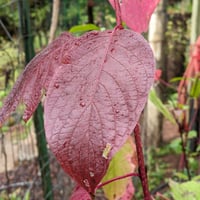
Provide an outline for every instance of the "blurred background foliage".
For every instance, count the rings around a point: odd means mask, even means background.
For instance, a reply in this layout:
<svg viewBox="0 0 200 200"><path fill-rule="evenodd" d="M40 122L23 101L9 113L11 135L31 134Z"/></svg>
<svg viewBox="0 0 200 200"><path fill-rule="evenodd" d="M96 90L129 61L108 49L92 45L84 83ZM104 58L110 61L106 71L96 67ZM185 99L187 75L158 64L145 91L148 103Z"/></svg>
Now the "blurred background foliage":
<svg viewBox="0 0 200 200"><path fill-rule="evenodd" d="M165 95L167 100L169 111L177 102L177 92L174 88L178 85L189 61L191 24L192 6L192 0L167 0L167 25L165 35L166 39L164 45L166 54L165 73L165 81L169 83L171 79L178 80L171 82L172 87L167 88ZM25 67L25 56L23 44L23 39L21 35L20 19L19 10L19 0L0 0L0 106L2 106L2 102L18 76ZM177 185L179 183L187 180L187 173L184 169L178 174L179 165L177 161L181 156L182 150L180 138L171 138L171 141L162 141L159 147L150 149L146 152L147 158L147 165L149 166L148 175L150 179L150 189L154 194L163 188L168 198L178 199L180 195L176 190L182 190L186 187L190 187L195 184L195 192L198 193L196 189L196 181L194 184L193 179L185 185ZM56 31L57 36L64 31L70 31L76 35L80 35L81 30L98 29L102 30L114 28L115 22L115 15L113 10L107 0L87 0L61 0L58 24ZM43 49L48 43L49 33L51 22L53 0L28 0L30 4L31 34L34 40L33 44L36 53ZM199 146L195 152L190 152L187 147L191 172L194 178L199 172L200 165L198 159L200 149ZM28 190L22 194L16 196L16 192L10 192L10 199L29 199L29 195L36 199ZM12 123L6 125L5 130L17 123L21 120L21 116L15 114L9 119ZM68 198L69 194L63 183L62 190L58 187L60 193L56 195L61 199ZM137 181L134 180L137 189L135 199L142 199L142 191ZM60 179L64 177L63 173L57 172L53 167L53 178L57 173ZM0 199L8 199L5 190L0 197ZM166 189L166 187L171 188L171 193ZM167 181L170 176L174 180ZM188 105L184 105L186 109L188 109ZM27 135L23 132L23 138ZM29 123L28 128L33 124ZM59 168L57 164L55 169ZM89 3L91 11L88 7ZM148 35L144 34L145 38ZM66 181L61 182L66 184ZM71 187L68 188L71 192ZM175 187L180 189L174 189Z"/></svg>

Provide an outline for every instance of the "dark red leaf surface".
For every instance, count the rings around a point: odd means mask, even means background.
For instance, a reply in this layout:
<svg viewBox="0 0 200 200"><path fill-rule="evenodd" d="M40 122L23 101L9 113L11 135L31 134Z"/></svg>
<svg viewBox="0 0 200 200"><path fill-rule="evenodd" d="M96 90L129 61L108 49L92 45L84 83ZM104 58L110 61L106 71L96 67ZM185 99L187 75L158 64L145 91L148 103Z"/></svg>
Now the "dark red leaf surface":
<svg viewBox="0 0 200 200"><path fill-rule="evenodd" d="M115 7L115 2L119 1L122 20L126 23L128 27L137 32L141 33L147 31L148 26L150 18L153 12L159 1L160 0L109 0L114 9Z"/></svg>
<svg viewBox="0 0 200 200"><path fill-rule="evenodd" d="M24 121L28 120L36 108L41 98L42 92L43 88L47 94L44 106L45 112L45 127L47 139L50 147L66 172L75 179L77 183L87 191L92 194L106 172L109 163L112 157L124 143L134 128L144 107L149 89L153 82L154 72L154 61L152 52L148 44L141 35L129 30L120 30L116 28L114 31L96 32L91 32L86 34L80 38L75 38L67 33L63 34L48 47L36 56L27 66L25 70L19 78L0 112L0 125L4 122L7 116L13 111L20 102L24 102L26 106L24 114Z"/></svg>
<svg viewBox="0 0 200 200"><path fill-rule="evenodd" d="M78 183L90 193L94 193L96 186L100 182L106 171L110 160L117 150L121 147L133 130L144 107L149 89L153 82L154 74L154 61L152 52L148 44L141 35L129 30L117 30L113 32L109 31L101 32L91 32L72 42L70 52L65 54L61 52L63 59L69 61L65 64L60 63L49 86L45 103L45 124L47 139L50 147L66 172L72 176Z"/></svg>
<svg viewBox="0 0 200 200"><path fill-rule="evenodd" d="M91 200L91 198L87 191L83 188L79 186L76 186L76 187L72 194L70 198L70 200Z"/></svg>

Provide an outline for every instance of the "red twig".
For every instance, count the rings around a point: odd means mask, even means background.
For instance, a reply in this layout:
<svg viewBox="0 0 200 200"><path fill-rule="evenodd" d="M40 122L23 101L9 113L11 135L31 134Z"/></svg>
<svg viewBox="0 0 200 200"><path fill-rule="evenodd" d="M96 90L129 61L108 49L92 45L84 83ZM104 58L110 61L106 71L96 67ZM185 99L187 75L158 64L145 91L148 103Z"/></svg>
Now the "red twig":
<svg viewBox="0 0 200 200"><path fill-rule="evenodd" d="M97 187L97 189L98 189L112 182L122 179L129 177L135 176L139 176L139 174L137 173L130 173L128 174L114 178L112 179L99 184Z"/></svg>
<svg viewBox="0 0 200 200"><path fill-rule="evenodd" d="M117 26L121 26L122 22L121 15L121 11L120 4L118 0L114 0L114 4L116 12L116 18Z"/></svg>
<svg viewBox="0 0 200 200"><path fill-rule="evenodd" d="M145 168L143 152L142 148L142 144L140 134L140 129L138 124L137 124L134 130L134 134L135 138L136 147L138 158L139 172L139 176L141 180L143 191L144 196L144 200L150 200L152 199L149 191L148 185L148 181L146 172Z"/></svg>

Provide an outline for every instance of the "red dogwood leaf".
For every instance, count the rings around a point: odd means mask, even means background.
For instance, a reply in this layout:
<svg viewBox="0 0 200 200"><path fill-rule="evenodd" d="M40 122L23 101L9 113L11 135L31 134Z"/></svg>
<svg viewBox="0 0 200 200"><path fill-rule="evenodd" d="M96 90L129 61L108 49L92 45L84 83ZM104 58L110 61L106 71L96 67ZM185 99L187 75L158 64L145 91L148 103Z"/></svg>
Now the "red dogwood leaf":
<svg viewBox="0 0 200 200"><path fill-rule="evenodd" d="M109 0L109 1L115 10L115 1L119 1L120 5L121 15L122 19L127 25L129 27L133 30L140 33L147 31L148 26L150 18L153 12L159 1L160 0Z"/></svg>
<svg viewBox="0 0 200 200"><path fill-rule="evenodd" d="M11 112L12 112L21 101L25 103L26 107L24 118L27 121L34 111L41 97L42 88L46 89L47 95L44 106L45 114L45 129L48 142L52 150L66 172L75 179L78 184L93 195L96 187L106 172L110 160L115 153L123 144L134 128L144 107L146 101L149 88L153 82L154 72L154 61L152 52L148 44L141 35L129 30L124 30L116 29L113 31L95 32L91 32L77 39L66 33L62 35L48 47L39 54L29 63L12 90L0 112L0 125Z"/></svg>
<svg viewBox="0 0 200 200"><path fill-rule="evenodd" d="M83 188L79 186L76 186L75 189L72 194L70 198L70 200L91 200L91 198L87 191Z"/></svg>
<svg viewBox="0 0 200 200"><path fill-rule="evenodd" d="M69 59L69 64L60 66L56 72L49 86L44 106L46 136L50 147L66 172L75 179L77 183L90 193L94 194L96 187L106 172L110 160L115 153L124 143L133 130L144 107L150 87L153 82L154 74L154 61L152 52L148 44L141 35L129 30L125 30L115 29L114 32L110 31L98 32L90 32L75 40L71 44L71 49L70 54L64 55Z"/></svg>
<svg viewBox="0 0 200 200"><path fill-rule="evenodd" d="M22 102L26 105L26 109L24 113L23 119L26 121L29 119L37 107L37 106L40 101L42 93L42 89L47 90L48 86L55 71L63 61L65 64L65 60L63 60L63 56L70 48L71 41L75 39L68 33L64 33L52 43L49 46L39 53L29 62L24 71L18 79L14 86L14 87L4 103L3 107L0 111L0 127L2 123L3 123L10 113L14 111L19 103Z"/></svg>

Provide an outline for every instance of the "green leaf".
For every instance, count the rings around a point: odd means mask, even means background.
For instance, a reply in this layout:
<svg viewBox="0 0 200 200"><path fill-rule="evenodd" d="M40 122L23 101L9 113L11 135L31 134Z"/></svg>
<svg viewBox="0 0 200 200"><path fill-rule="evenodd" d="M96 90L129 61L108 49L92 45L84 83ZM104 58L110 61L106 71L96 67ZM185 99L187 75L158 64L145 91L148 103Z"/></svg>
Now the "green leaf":
<svg viewBox="0 0 200 200"><path fill-rule="evenodd" d="M125 175L129 173L133 173L135 169L137 164L136 159L136 153L135 146L133 142L131 136L123 146L116 154L111 161L108 169L106 174L101 182L105 182L114 178ZM130 184L132 184L132 179L133 178L129 177L124 179L123 179L112 182L107 185L106 184L103 188L105 195L109 200L113 200L122 198L128 192L126 187L130 187Z"/></svg>
<svg viewBox="0 0 200 200"><path fill-rule="evenodd" d="M198 175L194 177L191 179L194 181L200 181L200 175Z"/></svg>
<svg viewBox="0 0 200 200"><path fill-rule="evenodd" d="M151 101L164 116L173 123L175 123L175 120L173 116L169 111L167 108L162 102L157 95L155 91L155 89L151 89L149 94L149 98Z"/></svg>
<svg viewBox="0 0 200 200"><path fill-rule="evenodd" d="M172 140L169 145L169 147L172 151L173 149L173 153L174 152L177 154L183 153L182 152L181 139L179 138L175 138L177 139Z"/></svg>
<svg viewBox="0 0 200 200"><path fill-rule="evenodd" d="M196 138L197 136L197 131L193 130L192 130L188 132L188 139Z"/></svg>
<svg viewBox="0 0 200 200"><path fill-rule="evenodd" d="M78 25L71 27L72 28L68 31L71 33L81 33L90 31L95 30L100 30L100 28L93 24L85 24L81 25Z"/></svg>
<svg viewBox="0 0 200 200"><path fill-rule="evenodd" d="M177 172L173 175L176 177L180 180L188 181L186 180L188 180L188 176L183 173L179 172Z"/></svg>
<svg viewBox="0 0 200 200"><path fill-rule="evenodd" d="M190 92L190 96L194 98L196 98L200 97L200 79L198 75L197 78L196 76L194 80L193 78L193 82Z"/></svg>
<svg viewBox="0 0 200 200"><path fill-rule="evenodd" d="M200 143L197 147L196 151L199 152L200 152Z"/></svg>
<svg viewBox="0 0 200 200"><path fill-rule="evenodd" d="M171 84L172 82L176 82L182 80L184 78L182 77L175 77L171 79L170 80Z"/></svg>
<svg viewBox="0 0 200 200"><path fill-rule="evenodd" d="M25 193L24 200L30 200L30 191L29 190Z"/></svg>
<svg viewBox="0 0 200 200"><path fill-rule="evenodd" d="M172 180L169 180L169 184L173 198L175 199L173 200L196 200L200 199L200 182L194 181L194 180L182 183L178 183Z"/></svg>

